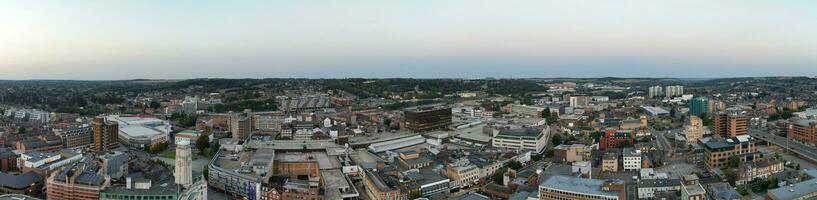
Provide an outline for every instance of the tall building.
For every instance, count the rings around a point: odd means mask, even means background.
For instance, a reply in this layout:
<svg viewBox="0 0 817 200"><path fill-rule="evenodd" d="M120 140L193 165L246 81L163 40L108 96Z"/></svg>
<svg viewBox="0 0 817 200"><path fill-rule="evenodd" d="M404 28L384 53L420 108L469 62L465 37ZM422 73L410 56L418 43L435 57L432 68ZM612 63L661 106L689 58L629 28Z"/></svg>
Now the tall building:
<svg viewBox="0 0 817 200"><path fill-rule="evenodd" d="M692 144L697 143L699 139L703 138L704 132L705 132L703 124L702 119L698 117L693 115L694 116L690 116L686 123L684 127L684 132L687 145L688 144Z"/></svg>
<svg viewBox="0 0 817 200"><path fill-rule="evenodd" d="M94 150L98 152L107 151L117 147L118 145L118 139L119 127L117 122L107 120L103 117L95 117L92 123L93 137Z"/></svg>
<svg viewBox="0 0 817 200"><path fill-rule="evenodd" d="M652 98L659 97L663 94L662 90L664 89L660 86L653 86L648 88L648 94L649 98Z"/></svg>
<svg viewBox="0 0 817 200"><path fill-rule="evenodd" d="M683 95L684 91L684 87L679 85L674 85L676 86L667 86L665 90L666 98L670 98Z"/></svg>
<svg viewBox="0 0 817 200"><path fill-rule="evenodd" d="M689 114L692 115L700 117L709 111L709 106L708 99L704 98L696 98L694 99L693 99L688 102L689 108Z"/></svg>
<svg viewBox="0 0 817 200"><path fill-rule="evenodd" d="M193 183L192 174L192 167L191 169L192 162L191 153L190 140L183 139L176 142L177 146L176 148L175 169L174 175L175 179L175 183L187 187Z"/></svg>
<svg viewBox="0 0 817 200"><path fill-rule="evenodd" d="M443 106L426 106L424 107L418 107L410 109L405 110L404 113L405 127L410 130L416 132L422 132L439 129L446 129L452 125L452 112L450 108Z"/></svg>
<svg viewBox="0 0 817 200"><path fill-rule="evenodd" d="M787 130L787 137L790 139L808 144L813 146L817 145L817 121L813 120L806 120L798 119L788 123Z"/></svg>
<svg viewBox="0 0 817 200"><path fill-rule="evenodd" d="M761 157L751 135L741 135L727 139L713 139L704 143L703 143L706 166L712 169L718 168L721 169L725 169L729 167L729 161L732 156L735 156L740 159L740 163L744 163L748 161L753 161Z"/></svg>
<svg viewBox="0 0 817 200"><path fill-rule="evenodd" d="M748 132L748 127L749 117L743 114L737 113L724 113L714 116L713 121L713 134L728 138L742 135L746 135Z"/></svg>
<svg viewBox="0 0 817 200"><path fill-rule="evenodd" d="M251 114L246 111L241 113L233 113L230 118L230 130L232 134L233 139L241 141L246 140L249 136L252 129L252 124L253 126Z"/></svg>

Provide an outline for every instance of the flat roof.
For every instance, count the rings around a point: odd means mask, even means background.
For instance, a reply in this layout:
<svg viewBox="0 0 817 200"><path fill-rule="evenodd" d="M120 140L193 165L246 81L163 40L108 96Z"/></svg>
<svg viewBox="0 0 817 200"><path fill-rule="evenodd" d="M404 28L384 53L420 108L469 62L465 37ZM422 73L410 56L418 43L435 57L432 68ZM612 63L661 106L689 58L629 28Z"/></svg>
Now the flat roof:
<svg viewBox="0 0 817 200"><path fill-rule="evenodd" d="M325 192L324 197L327 199L343 199L343 195L351 195L358 194L356 188L352 187L347 179L345 173L344 175L340 169L334 169L330 170L321 170L321 176L324 182ZM341 190L353 191L344 194Z"/></svg>
<svg viewBox="0 0 817 200"><path fill-rule="evenodd" d="M602 180L594 179L586 179L582 178L572 177L561 175L557 175L551 177L544 182L540 183L540 187L544 187L559 190L566 191L570 191L579 193L596 195L603 196L613 196L617 197L619 194L615 191L605 191L601 189L606 181Z"/></svg>
<svg viewBox="0 0 817 200"><path fill-rule="evenodd" d="M151 137L157 135L163 134L165 133L161 131L153 128L149 128L144 126L124 126L126 127L121 127L119 128L119 132L127 134L128 136L135 137Z"/></svg>

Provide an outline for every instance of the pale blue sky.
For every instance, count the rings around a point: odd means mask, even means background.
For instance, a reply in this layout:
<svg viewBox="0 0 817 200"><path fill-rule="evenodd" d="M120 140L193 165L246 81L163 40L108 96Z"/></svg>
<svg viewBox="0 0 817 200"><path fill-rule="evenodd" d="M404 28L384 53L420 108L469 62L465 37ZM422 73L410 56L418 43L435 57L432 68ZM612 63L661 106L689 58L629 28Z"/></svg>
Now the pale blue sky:
<svg viewBox="0 0 817 200"><path fill-rule="evenodd" d="M817 1L692 0L674 1L632 0L615 1L471 0L416 0L394 1L372 0L345 1L331 0L217 1L51 1L21 0L0 2L0 79L108 79L213 77L234 78L295 77L318 78L367 77L404 77L427 78L454 77L598 77L606 76L711 77L796 75L817 76Z"/></svg>

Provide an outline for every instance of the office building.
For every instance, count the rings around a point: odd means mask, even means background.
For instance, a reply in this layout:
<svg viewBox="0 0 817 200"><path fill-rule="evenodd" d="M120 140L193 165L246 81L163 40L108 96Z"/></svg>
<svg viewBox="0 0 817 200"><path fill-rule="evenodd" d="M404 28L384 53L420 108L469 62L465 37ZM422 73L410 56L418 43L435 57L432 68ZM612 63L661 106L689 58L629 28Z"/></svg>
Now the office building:
<svg viewBox="0 0 817 200"><path fill-rule="evenodd" d="M787 123L787 137L792 140L807 144L813 146L817 145L817 121L813 120L796 119Z"/></svg>
<svg viewBox="0 0 817 200"><path fill-rule="evenodd" d="M642 158L641 151L640 149L630 148L624 148L622 152L622 156L623 170L626 171L637 171L641 169L642 165Z"/></svg>
<svg viewBox="0 0 817 200"><path fill-rule="evenodd" d="M243 141L247 139L250 135L252 130L252 115L246 111L241 113L232 113L230 116L230 130L232 134L232 138L239 141Z"/></svg>
<svg viewBox="0 0 817 200"><path fill-rule="evenodd" d="M752 137L748 135L741 135L732 138L724 139L713 139L702 144L704 148L705 163L708 168L713 169L717 168L721 169L725 169L729 167L729 163L730 157L735 156L740 159L741 163L753 161L761 157Z"/></svg>
<svg viewBox="0 0 817 200"><path fill-rule="evenodd" d="M704 133L705 129L703 125L702 119L698 117L693 115L688 118L685 125L684 126L684 134L686 143L689 145L697 143L699 139L703 138Z"/></svg>
<svg viewBox="0 0 817 200"><path fill-rule="evenodd" d="M93 130L91 126L87 126L83 127L69 129L59 130L55 130L56 135L62 138L63 144L65 148L78 149L89 147L94 145L94 134Z"/></svg>
<svg viewBox="0 0 817 200"><path fill-rule="evenodd" d="M599 150L605 150L611 148L620 148L624 146L629 146L634 144L635 135L632 130L626 130L606 129L599 141Z"/></svg>
<svg viewBox="0 0 817 200"><path fill-rule="evenodd" d="M405 127L410 130L414 132L423 132L432 130L443 129L448 129L452 124L452 112L449 107L441 106L425 106L423 107L418 107L405 110L404 113Z"/></svg>
<svg viewBox="0 0 817 200"><path fill-rule="evenodd" d="M622 200L626 199L626 190L624 181L620 180L609 180L587 179L575 177L559 175L555 175L540 183L539 188L539 200L564 200L568 199L573 200L597 200L601 199L608 200Z"/></svg>
<svg viewBox="0 0 817 200"><path fill-rule="evenodd" d="M480 172L476 165L469 162L468 159L459 159L452 163L447 165L445 173L450 179L452 189L455 188L464 188L469 187L473 185L477 185L481 177L479 176Z"/></svg>
<svg viewBox="0 0 817 200"><path fill-rule="evenodd" d="M543 126L518 128L516 129L502 129L492 140L492 146L499 148L503 148L523 150L529 150L535 152L543 152L548 140L550 131L550 127L546 125Z"/></svg>
<svg viewBox="0 0 817 200"><path fill-rule="evenodd" d="M690 115L701 117L709 111L708 105L709 107L708 99L706 98L694 98L688 102L689 112Z"/></svg>
<svg viewBox="0 0 817 200"><path fill-rule="evenodd" d="M46 188L48 199L61 199L84 200L95 200L100 199L100 193L110 185L110 178L101 173L97 164L92 160L88 160L86 156L86 160L78 162L64 168L48 178Z"/></svg>
<svg viewBox="0 0 817 200"><path fill-rule="evenodd" d="M118 123L113 121L109 121L103 117L95 117L92 123L94 150L98 152L102 152L110 150L118 146L119 139L118 138L119 127Z"/></svg>
<svg viewBox="0 0 817 200"><path fill-rule="evenodd" d="M726 138L734 137L742 135L746 135L748 132L749 117L743 114L739 113L729 112L731 113L722 113L714 116L713 121L713 134Z"/></svg>
<svg viewBox="0 0 817 200"><path fill-rule="evenodd" d="M548 111L550 110L544 107L543 107L527 105L514 104L510 104L510 113L517 115L524 116L537 117L541 117L543 112L547 110Z"/></svg>
<svg viewBox="0 0 817 200"><path fill-rule="evenodd" d="M117 151L113 151L115 152L108 153L100 156L102 174L106 175L113 179L119 179L123 177L128 174L128 165L129 159L128 154Z"/></svg>

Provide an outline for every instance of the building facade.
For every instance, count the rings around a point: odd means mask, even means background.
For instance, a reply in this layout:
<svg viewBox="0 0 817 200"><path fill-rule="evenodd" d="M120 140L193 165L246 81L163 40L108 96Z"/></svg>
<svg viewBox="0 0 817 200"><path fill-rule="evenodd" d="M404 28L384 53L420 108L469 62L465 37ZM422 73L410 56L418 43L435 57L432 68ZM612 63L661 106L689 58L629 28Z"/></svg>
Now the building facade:
<svg viewBox="0 0 817 200"><path fill-rule="evenodd" d="M539 188L539 200L597 200L601 199L606 200L621 200L626 199L626 191L624 182L620 180L610 180L588 179L559 175L555 175L540 183Z"/></svg>
<svg viewBox="0 0 817 200"><path fill-rule="evenodd" d="M64 147L67 148L77 149L92 146L94 143L94 134L92 126L83 127L63 130L55 131L58 136L62 138Z"/></svg>
<svg viewBox="0 0 817 200"><path fill-rule="evenodd" d="M729 167L729 161L730 157L735 156L740 159L741 163L757 160L760 156L758 150L752 137L748 135L743 135L732 138L726 139L714 139L702 144L704 148L705 163L708 168L713 169L717 168L721 169L725 169Z"/></svg>
<svg viewBox="0 0 817 200"><path fill-rule="evenodd" d="M500 130L498 134L492 139L492 146L499 148L503 148L523 150L529 150L535 152L543 152L548 140L550 131L550 127L546 125L538 127L529 127L514 129L506 129Z"/></svg>
<svg viewBox="0 0 817 200"><path fill-rule="evenodd" d="M799 119L801 120L796 120L788 123L787 128L787 137L790 139L813 146L817 145L817 121L813 120L805 120Z"/></svg>
<svg viewBox="0 0 817 200"><path fill-rule="evenodd" d="M93 134L93 142L94 146L93 149L98 152L107 151L114 148L118 146L119 125L115 122L109 121L102 117L98 117L93 120L92 124Z"/></svg>
<svg viewBox="0 0 817 200"><path fill-rule="evenodd" d="M725 138L729 138L748 134L748 129L749 119L746 115L737 113L722 113L714 116L713 121L713 134L719 135Z"/></svg>
<svg viewBox="0 0 817 200"><path fill-rule="evenodd" d="M709 102L708 104L708 99L704 98L694 98L688 102L689 108L689 114L695 116L700 117L707 113L709 109L708 108Z"/></svg>
<svg viewBox="0 0 817 200"><path fill-rule="evenodd" d="M623 146L628 146L634 144L635 134L630 130L623 130L607 129L604 133L600 139L599 145L599 149L604 150L611 148L619 148Z"/></svg>
<svg viewBox="0 0 817 200"><path fill-rule="evenodd" d="M442 129L446 129L452 125L452 113L451 108L442 106L436 107L421 107L410 109L404 111L404 115L405 127L410 130L414 132L423 132L433 130Z"/></svg>

